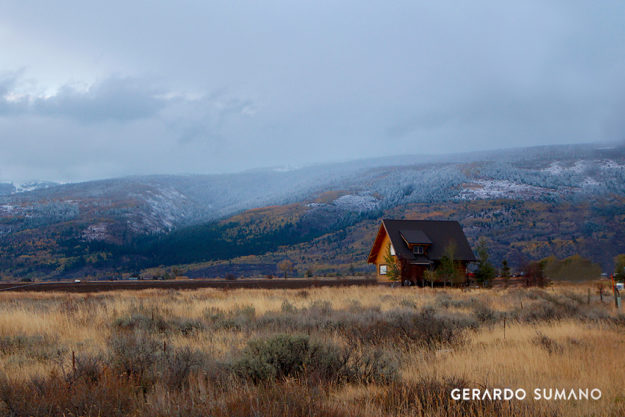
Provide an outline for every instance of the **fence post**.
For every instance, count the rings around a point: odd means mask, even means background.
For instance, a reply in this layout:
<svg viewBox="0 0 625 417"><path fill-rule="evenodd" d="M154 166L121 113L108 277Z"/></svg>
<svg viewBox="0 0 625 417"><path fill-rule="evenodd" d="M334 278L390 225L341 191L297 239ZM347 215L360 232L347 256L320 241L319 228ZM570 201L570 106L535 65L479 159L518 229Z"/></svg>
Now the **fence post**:
<svg viewBox="0 0 625 417"><path fill-rule="evenodd" d="M616 286L613 274L612 273L611 277L613 292L615 300L615 305L616 309L620 309L621 305L621 301L620 292L616 287Z"/></svg>

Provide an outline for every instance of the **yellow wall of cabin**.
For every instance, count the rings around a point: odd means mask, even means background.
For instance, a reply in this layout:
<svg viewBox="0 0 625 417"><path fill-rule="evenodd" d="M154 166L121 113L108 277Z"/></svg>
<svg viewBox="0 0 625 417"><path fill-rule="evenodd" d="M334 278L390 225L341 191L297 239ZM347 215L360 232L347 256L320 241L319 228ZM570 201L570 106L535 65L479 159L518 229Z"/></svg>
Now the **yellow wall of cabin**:
<svg viewBox="0 0 625 417"><path fill-rule="evenodd" d="M383 241L379 251L375 260L376 270L376 276L378 280L383 281L388 281L388 275L380 275L379 270L379 266L386 263L384 259L386 254L387 247L390 242L388 235L385 232Z"/></svg>

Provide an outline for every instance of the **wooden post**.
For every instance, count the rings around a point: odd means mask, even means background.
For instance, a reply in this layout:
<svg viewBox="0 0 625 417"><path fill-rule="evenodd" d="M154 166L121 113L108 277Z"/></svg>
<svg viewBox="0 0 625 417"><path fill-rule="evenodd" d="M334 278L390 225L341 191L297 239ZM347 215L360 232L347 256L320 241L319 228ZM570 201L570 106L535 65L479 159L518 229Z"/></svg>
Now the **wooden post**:
<svg viewBox="0 0 625 417"><path fill-rule="evenodd" d="M75 353L72 349L72 367L74 374L76 371L76 366Z"/></svg>
<svg viewBox="0 0 625 417"><path fill-rule="evenodd" d="M590 292L590 288L588 288L587 300L587 304L590 304L591 295Z"/></svg>
<svg viewBox="0 0 625 417"><path fill-rule="evenodd" d="M503 326L504 332L503 331L504 336L504 340L506 337L506 316L504 316L503 321Z"/></svg>
<svg viewBox="0 0 625 417"><path fill-rule="evenodd" d="M611 275L612 284L614 297L615 299L615 307L618 309L620 309L621 303L620 293L616 287L613 275Z"/></svg>

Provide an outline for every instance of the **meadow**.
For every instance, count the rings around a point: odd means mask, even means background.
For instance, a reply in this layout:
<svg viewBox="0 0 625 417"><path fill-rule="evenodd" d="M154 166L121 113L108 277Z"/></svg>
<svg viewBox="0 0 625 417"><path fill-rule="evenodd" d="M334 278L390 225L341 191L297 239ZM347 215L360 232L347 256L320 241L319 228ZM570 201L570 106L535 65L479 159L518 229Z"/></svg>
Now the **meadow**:
<svg viewBox="0 0 625 417"><path fill-rule="evenodd" d="M362 286L280 290L226 289L120 291L88 294L0 292L0 415L13 416L486 416L625 416L625 313L616 311L610 296L601 301L592 286L570 286L472 290ZM530 397L522 401L454 401L450 395L453 388L504 388L525 389ZM532 400L534 388L601 389L600 400Z"/></svg>

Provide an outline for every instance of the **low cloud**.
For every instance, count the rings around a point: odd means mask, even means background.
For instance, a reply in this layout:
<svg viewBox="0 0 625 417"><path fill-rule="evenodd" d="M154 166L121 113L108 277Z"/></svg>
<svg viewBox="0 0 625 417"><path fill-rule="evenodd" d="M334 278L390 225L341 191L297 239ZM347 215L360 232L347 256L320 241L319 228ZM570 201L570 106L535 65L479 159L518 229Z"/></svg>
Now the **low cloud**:
<svg viewBox="0 0 625 417"><path fill-rule="evenodd" d="M0 72L20 70L0 77L0 180L34 179L77 180L146 173L213 173L282 165L296 165L390 155L473 151L529 145L621 140L624 136L625 56L625 2L584 3L560 0L511 2L479 0L470 3L397 1L287 2L190 2L182 8L167 2L145 5L114 0L101 5L83 1L31 2L4 0L0 18Z"/></svg>

